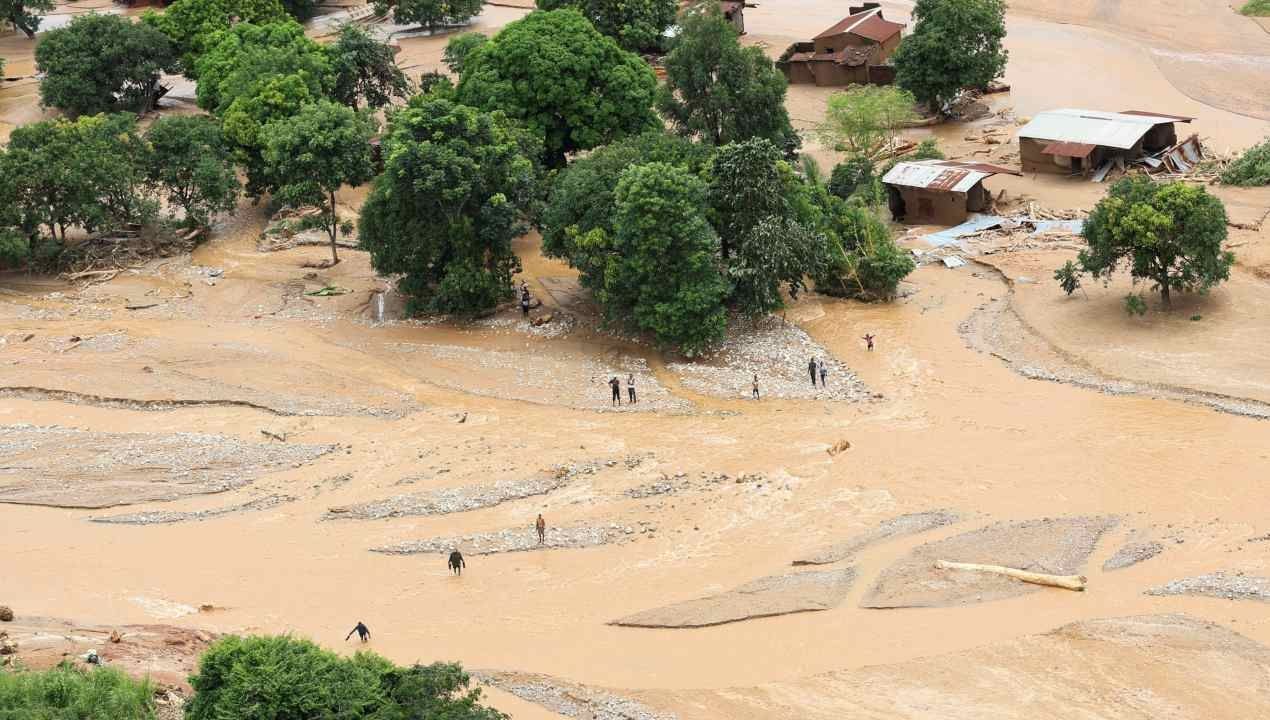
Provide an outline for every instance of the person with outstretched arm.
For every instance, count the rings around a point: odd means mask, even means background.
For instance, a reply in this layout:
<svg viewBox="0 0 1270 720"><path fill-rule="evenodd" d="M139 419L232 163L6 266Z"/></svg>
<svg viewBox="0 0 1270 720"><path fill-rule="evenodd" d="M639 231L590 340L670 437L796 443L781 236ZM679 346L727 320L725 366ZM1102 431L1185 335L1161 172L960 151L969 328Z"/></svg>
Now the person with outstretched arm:
<svg viewBox="0 0 1270 720"><path fill-rule="evenodd" d="M358 636L362 643L366 643L370 638L370 633L368 627L363 622L359 620L356 625L345 638L345 641L349 640L355 632Z"/></svg>

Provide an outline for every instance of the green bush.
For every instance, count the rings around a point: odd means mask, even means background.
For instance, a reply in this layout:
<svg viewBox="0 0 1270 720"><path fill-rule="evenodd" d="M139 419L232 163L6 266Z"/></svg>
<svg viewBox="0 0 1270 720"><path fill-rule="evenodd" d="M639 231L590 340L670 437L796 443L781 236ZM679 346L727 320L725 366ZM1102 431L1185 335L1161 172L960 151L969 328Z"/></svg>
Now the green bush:
<svg viewBox="0 0 1270 720"><path fill-rule="evenodd" d="M0 671L0 720L150 720L154 718L153 689L148 680L137 682L113 667L83 670L66 663L48 671Z"/></svg>
<svg viewBox="0 0 1270 720"><path fill-rule="evenodd" d="M1262 16L1260 17L1270 16L1270 0L1248 0L1240 9L1241 13L1248 16Z"/></svg>
<svg viewBox="0 0 1270 720"><path fill-rule="evenodd" d="M1227 167L1221 176L1222 183L1241 186L1259 186L1270 185L1270 138L1248 149L1236 160ZM1270 3L1266 4L1267 12L1270 12Z"/></svg>
<svg viewBox="0 0 1270 720"><path fill-rule="evenodd" d="M869 300L884 300L894 297L900 281L917 267L910 254L896 244L888 227L878 218L873 209L857 201L838 203L830 216L830 247L826 267L814 277L817 291L825 294Z"/></svg>
<svg viewBox="0 0 1270 720"><path fill-rule="evenodd" d="M832 171L828 187L830 193L845 200L855 193L857 189L870 183L874 177L873 170L873 163L869 158L862 156L852 156L835 166Z"/></svg>

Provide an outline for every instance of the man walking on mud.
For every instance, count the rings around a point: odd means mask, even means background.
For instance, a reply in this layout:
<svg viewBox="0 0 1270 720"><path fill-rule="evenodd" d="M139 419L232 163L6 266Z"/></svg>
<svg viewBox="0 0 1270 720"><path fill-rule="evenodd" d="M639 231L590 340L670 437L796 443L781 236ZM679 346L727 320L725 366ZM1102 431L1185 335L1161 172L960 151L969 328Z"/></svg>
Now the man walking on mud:
<svg viewBox="0 0 1270 720"><path fill-rule="evenodd" d="M810 359L808 367L811 379L811 383L813 387L816 385L817 373L817 361L814 357Z"/></svg>
<svg viewBox="0 0 1270 720"><path fill-rule="evenodd" d="M449 555L448 565L453 574L461 576L462 570L465 566L465 561L461 553L456 549Z"/></svg>
<svg viewBox="0 0 1270 720"><path fill-rule="evenodd" d="M609 382L611 390L611 405L621 406L621 401L620 382L616 376L612 376Z"/></svg>
<svg viewBox="0 0 1270 720"><path fill-rule="evenodd" d="M538 544L541 545L545 543L545 533L546 527L545 520L541 513L537 517L535 525L538 538Z"/></svg>

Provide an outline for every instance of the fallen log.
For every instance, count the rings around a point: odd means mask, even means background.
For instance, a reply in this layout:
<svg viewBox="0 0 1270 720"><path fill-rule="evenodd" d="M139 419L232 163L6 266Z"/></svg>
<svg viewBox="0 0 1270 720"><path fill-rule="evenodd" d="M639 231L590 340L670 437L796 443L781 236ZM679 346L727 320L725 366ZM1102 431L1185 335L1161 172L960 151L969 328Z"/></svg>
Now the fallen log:
<svg viewBox="0 0 1270 720"><path fill-rule="evenodd" d="M938 560L935 565L937 569L956 570L997 574L1013 578L1028 583L1079 591L1085 591L1087 583L1087 577L1079 575L1073 575L1067 576L1038 573L1001 566L980 564L963 563Z"/></svg>

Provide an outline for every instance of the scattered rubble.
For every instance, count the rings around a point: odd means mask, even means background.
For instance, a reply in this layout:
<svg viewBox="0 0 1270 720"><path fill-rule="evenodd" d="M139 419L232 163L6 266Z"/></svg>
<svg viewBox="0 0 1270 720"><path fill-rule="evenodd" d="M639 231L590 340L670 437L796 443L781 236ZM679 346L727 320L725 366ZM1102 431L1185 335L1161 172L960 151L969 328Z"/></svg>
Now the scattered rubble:
<svg viewBox="0 0 1270 720"><path fill-rule="evenodd" d="M237 513L261 511L294 501L296 497L288 495L270 495L244 503L213 509L187 512L167 511L143 512L110 516L102 516L90 518L92 522L116 524L145 525L177 523L182 522L196 522Z"/></svg>
<svg viewBox="0 0 1270 720"><path fill-rule="evenodd" d="M0 606L0 622L11 622L14 618L14 614L11 608L7 606Z"/></svg>
<svg viewBox="0 0 1270 720"><path fill-rule="evenodd" d="M512 528L491 532L452 537L439 537L371 548L372 552L396 555L447 553L456 548L469 555L483 555L553 549L576 549L628 542L643 534L650 535L655 532L655 525L641 521L636 528L614 524L567 527L548 527L544 543L539 543L533 527Z"/></svg>
<svg viewBox="0 0 1270 720"><path fill-rule="evenodd" d="M1164 551L1164 546L1158 542L1149 541L1147 542L1129 542L1118 549L1109 559L1105 561L1102 567L1103 571L1110 571L1127 568L1150 559Z"/></svg>
<svg viewBox="0 0 1270 720"><path fill-rule="evenodd" d="M934 568L937 561L993 565L1053 575L1073 575L1079 571L1103 534L1119 523L1116 516L1082 516L999 523L920 546L883 571L860 605L865 608L946 607L1002 599L1040 590L1037 586L999 575Z"/></svg>
<svg viewBox="0 0 1270 720"><path fill-rule="evenodd" d="M539 705L558 715L579 720L679 720L675 714L660 713L634 700L606 691L571 683L544 675L520 673L481 671L472 672L473 677L481 683L509 693L529 702Z"/></svg>
<svg viewBox="0 0 1270 720"><path fill-rule="evenodd" d="M691 628L711 626L752 619L832 609L842 602L850 591L856 575L854 567L825 571L794 572L757 579L729 591L641 612L612 621L610 625L656 628Z"/></svg>
<svg viewBox="0 0 1270 720"><path fill-rule="evenodd" d="M846 541L821 550L805 558L794 560L793 565L818 565L835 563L853 558L855 554L869 546L892 538L919 533L956 523L961 519L957 513L950 510L937 510L926 512L906 514L881 522L876 528L854 536Z"/></svg>
<svg viewBox="0 0 1270 720"><path fill-rule="evenodd" d="M1270 603L1270 578L1245 575L1242 571L1230 573L1218 571L1213 573L1173 581L1146 591L1146 595L1159 596L1178 596L1183 595L1212 597L1233 600L1252 600Z"/></svg>
<svg viewBox="0 0 1270 720"><path fill-rule="evenodd" d="M110 433L85 431L53 426L14 425L0 427L0 503L30 504L82 508L101 508L150 501L165 501L196 494L216 493L244 487L267 473L301 466L337 449L334 445L251 443L232 436L191 433Z"/></svg>
<svg viewBox="0 0 1270 720"><path fill-rule="evenodd" d="M635 499L642 499L689 490L701 491L723 484L748 484L753 483L760 487L767 480L766 476L760 473L745 473L734 478L725 473L708 474L702 471L695 479L690 478L687 473L679 472L672 476L663 473L660 479L631 488L623 492L626 496Z"/></svg>

